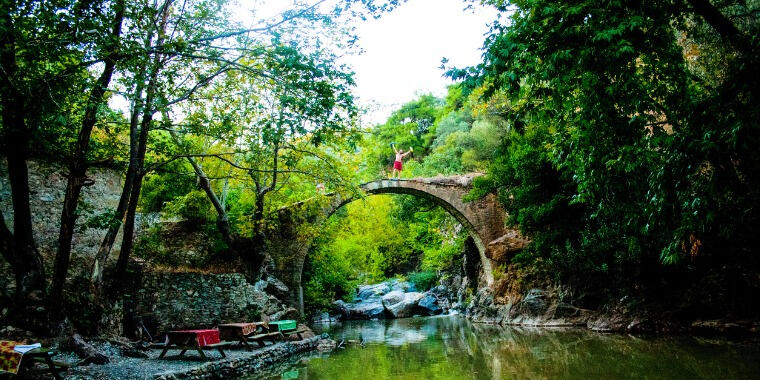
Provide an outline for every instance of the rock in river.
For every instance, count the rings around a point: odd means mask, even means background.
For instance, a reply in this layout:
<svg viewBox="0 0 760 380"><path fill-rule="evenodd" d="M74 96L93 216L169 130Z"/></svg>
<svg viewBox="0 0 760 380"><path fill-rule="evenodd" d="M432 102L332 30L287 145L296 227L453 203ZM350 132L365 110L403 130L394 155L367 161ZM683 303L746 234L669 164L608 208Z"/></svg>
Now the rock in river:
<svg viewBox="0 0 760 380"><path fill-rule="evenodd" d="M386 310L396 318L412 317L417 312L417 303L423 298L423 294L418 292L403 293L400 291L393 291L382 297L382 304Z"/></svg>
<svg viewBox="0 0 760 380"><path fill-rule="evenodd" d="M438 304L437 298L430 294L426 293L423 298L419 300L418 305L419 309L426 315L436 315L442 313L442 308Z"/></svg>
<svg viewBox="0 0 760 380"><path fill-rule="evenodd" d="M333 303L335 311L339 312L345 320L356 319L366 319L383 318L385 317L383 304L381 302L379 298L372 300L366 302L350 303L350 304L340 300Z"/></svg>
<svg viewBox="0 0 760 380"><path fill-rule="evenodd" d="M378 298L382 296L391 291L389 284L385 282L373 285L363 285L358 288L357 298L364 301L374 298Z"/></svg>

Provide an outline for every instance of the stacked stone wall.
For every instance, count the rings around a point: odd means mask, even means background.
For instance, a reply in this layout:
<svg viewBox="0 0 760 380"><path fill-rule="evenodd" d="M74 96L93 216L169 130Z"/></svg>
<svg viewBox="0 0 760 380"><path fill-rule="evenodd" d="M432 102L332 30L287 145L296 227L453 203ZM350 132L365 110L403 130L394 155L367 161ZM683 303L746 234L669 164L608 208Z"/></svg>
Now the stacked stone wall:
<svg viewBox="0 0 760 380"><path fill-rule="evenodd" d="M30 205L32 213L33 232L36 243L43 257L53 257L57 248L57 241L60 225L60 220L67 180L64 169L59 165L38 161L28 161L29 173ZM75 256L93 257L105 233L104 229L84 228L87 221L93 217L114 210L117 206L123 185L123 178L119 171L108 169L96 168L88 171L88 178L94 181L93 185L84 187L80 201L80 214L73 239L73 252ZM0 162L0 209L9 228L13 228L13 211L6 159L2 158ZM115 247L120 246L121 236L118 236Z"/></svg>
<svg viewBox="0 0 760 380"><path fill-rule="evenodd" d="M60 220L67 180L65 176L65 170L59 165L41 161L28 161L29 175L30 203L34 238L49 273L51 273L57 246L60 224ZM94 181L93 185L84 187L80 201L80 214L72 241L71 273L78 271L87 271L91 268L94 257L105 234L105 229L93 228L86 228L86 224L94 217L115 210L124 184L121 172L109 169L95 168L88 171L88 178ZM0 210L7 226L13 231L14 217L6 159L0 156ZM15 283L9 264L0 258L0 296L13 294ZM118 255L122 237L120 232L117 238L109 260L114 260ZM137 232L144 223L138 222L136 228Z"/></svg>
<svg viewBox="0 0 760 380"><path fill-rule="evenodd" d="M169 330L189 328L210 328L222 323L259 321L262 313L270 315L285 308L276 298L266 293L260 288L249 283L242 274L232 273L227 274L173 273L169 272L161 273L148 272L143 274L140 287L137 291L137 314L153 334L162 334Z"/></svg>

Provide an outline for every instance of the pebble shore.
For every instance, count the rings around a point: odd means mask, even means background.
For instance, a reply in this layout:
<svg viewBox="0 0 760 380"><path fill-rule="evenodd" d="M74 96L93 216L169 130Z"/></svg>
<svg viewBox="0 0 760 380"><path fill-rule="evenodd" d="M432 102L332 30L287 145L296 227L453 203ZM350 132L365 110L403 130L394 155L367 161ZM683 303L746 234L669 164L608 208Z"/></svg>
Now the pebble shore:
<svg viewBox="0 0 760 380"><path fill-rule="evenodd" d="M172 351L163 359L158 359L161 350L155 349L148 352L149 358L142 359L130 358L120 358L106 365L94 365L83 367L76 367L69 370L65 378L73 380L98 379L148 379L163 380L186 379L224 379L255 374L259 371L286 359L296 354L316 349L325 336L319 336L298 341L292 342L283 342L249 351L241 348L231 348L225 350L226 358L222 358L216 350L203 351L208 358L205 362L196 353L188 351L181 359L178 351Z"/></svg>

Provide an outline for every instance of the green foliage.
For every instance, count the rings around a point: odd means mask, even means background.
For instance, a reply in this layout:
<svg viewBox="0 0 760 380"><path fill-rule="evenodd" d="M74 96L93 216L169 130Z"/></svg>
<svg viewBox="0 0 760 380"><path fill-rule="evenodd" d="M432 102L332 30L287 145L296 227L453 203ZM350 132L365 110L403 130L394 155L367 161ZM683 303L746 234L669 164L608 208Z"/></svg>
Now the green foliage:
<svg viewBox="0 0 760 380"><path fill-rule="evenodd" d="M178 217L183 220L192 221L206 221L213 218L214 213L205 193L200 190L193 190L185 195L176 197L172 200L166 203L163 210L168 216L173 216Z"/></svg>
<svg viewBox="0 0 760 380"><path fill-rule="evenodd" d="M374 283L409 273L419 272L420 283L428 282L437 283L439 272L458 268L465 237L458 223L442 209L416 197L404 196L377 195L353 202L338 211L319 232L308 256L303 275L305 282L305 301L310 311L327 309L334 299L346 298L351 302L354 288L360 284Z"/></svg>
<svg viewBox="0 0 760 380"><path fill-rule="evenodd" d="M488 169L488 177L477 182L478 192L498 191L511 219L533 238L533 245L514 259L523 266L541 265L560 279L588 289L636 289L654 294L663 286L688 285L692 279L721 268L737 273L760 267L757 259L746 250L753 244L752 228L759 220L757 171L760 166L760 155L755 147L760 140L758 78L748 68L758 64L758 42L748 37L758 34L757 2L706 3L735 30L711 28L715 19L704 18L705 9L681 5L614 2L601 7L596 2L584 1L570 5L561 1L530 0L509 2L516 9L507 24L496 26L486 42L485 62L470 70L451 70L450 76L466 79L469 92L483 99L486 109L506 108L505 118L512 129Z"/></svg>
<svg viewBox="0 0 760 380"><path fill-rule="evenodd" d="M426 291L437 285L439 277L436 272L432 271L422 271L418 272L414 272L407 275L407 278L410 283L413 284L418 291Z"/></svg>
<svg viewBox="0 0 760 380"><path fill-rule="evenodd" d="M195 189L195 184L191 177L187 175L177 174L188 170L185 165L181 165L181 161L170 164L166 168L166 170L159 173L152 173L146 176L143 182L140 199L141 209L144 212L158 212L162 210L167 202L171 202L177 198L185 196Z"/></svg>
<svg viewBox="0 0 760 380"><path fill-rule="evenodd" d="M161 263L165 263L167 258L170 254L163 244L162 232L160 226L153 226L139 236L135 245L135 255L143 259L151 261L157 261Z"/></svg>

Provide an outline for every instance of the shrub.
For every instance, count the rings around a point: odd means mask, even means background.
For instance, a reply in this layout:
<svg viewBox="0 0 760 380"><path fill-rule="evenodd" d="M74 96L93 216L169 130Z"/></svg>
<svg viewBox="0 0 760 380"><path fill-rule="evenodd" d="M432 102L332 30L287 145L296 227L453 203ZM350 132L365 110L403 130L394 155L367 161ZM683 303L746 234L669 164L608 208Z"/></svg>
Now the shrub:
<svg viewBox="0 0 760 380"><path fill-rule="evenodd" d="M421 271L417 272L411 273L407 276L410 282L420 291L426 291L430 289L435 286L438 281L438 275L433 271Z"/></svg>

